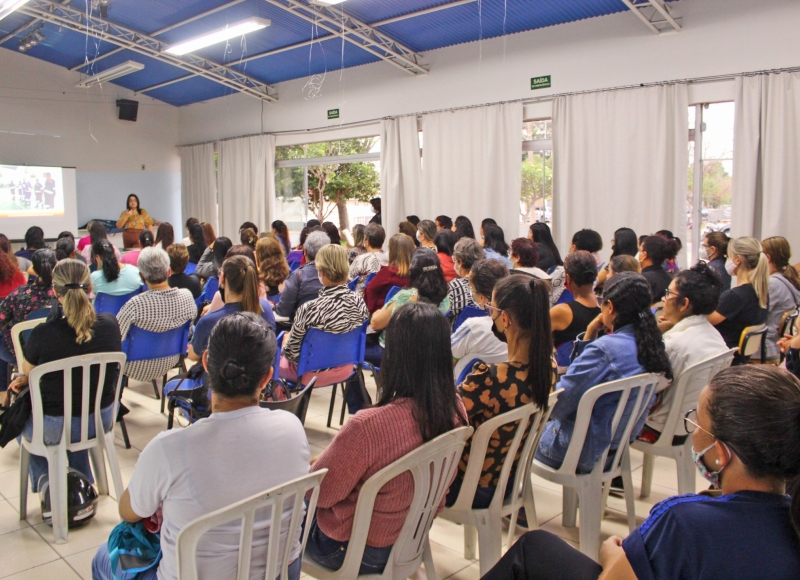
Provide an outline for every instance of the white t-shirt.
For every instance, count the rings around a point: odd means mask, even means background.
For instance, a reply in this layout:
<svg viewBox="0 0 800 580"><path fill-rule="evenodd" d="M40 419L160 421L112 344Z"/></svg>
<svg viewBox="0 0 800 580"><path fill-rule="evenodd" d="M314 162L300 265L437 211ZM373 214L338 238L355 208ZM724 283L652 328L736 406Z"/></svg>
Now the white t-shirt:
<svg viewBox="0 0 800 580"><path fill-rule="evenodd" d="M477 358L486 363L499 363L508 361L508 346L496 338L492 331L492 319L488 316L467 319L453 334L451 338L452 356L459 361L454 368L454 375L457 380L463 370L472 360Z"/></svg>
<svg viewBox="0 0 800 580"><path fill-rule="evenodd" d="M213 414L189 427L160 433L142 451L128 487L133 511L141 517L150 517L163 502L163 524L161 530L161 545L163 556L158 569L158 580L177 580L176 540L181 529L196 518L307 474L309 470L310 451L304 429L297 417L289 412L248 407L236 411ZM237 521L210 531L199 540L197 555L199 578L207 580L236 579L241 523ZM250 579L263 580L269 539L270 511L256 513ZM280 553L285 545L293 502L289 499L283 520ZM291 554L291 562L300 554L300 532L299 525Z"/></svg>

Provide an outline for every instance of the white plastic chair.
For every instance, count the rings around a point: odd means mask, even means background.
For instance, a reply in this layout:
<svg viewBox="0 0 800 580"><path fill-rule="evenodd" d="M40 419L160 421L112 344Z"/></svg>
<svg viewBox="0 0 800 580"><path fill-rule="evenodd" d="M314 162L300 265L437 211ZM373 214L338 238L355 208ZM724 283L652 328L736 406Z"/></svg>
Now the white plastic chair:
<svg viewBox="0 0 800 580"><path fill-rule="evenodd" d="M176 546L178 577L182 580L196 580L198 576L196 556L198 543L202 536L210 530L236 520L241 520L242 526L240 541L237 579L249 579L253 547L253 537L256 510L269 509L270 527L266 556L265 580L278 578L278 556L281 556L280 580L288 580L289 560L297 530L303 519L303 502L307 491L313 490L309 503L306 516L308 523L313 520L321 483L328 470L323 469L270 489L198 518L186 525L178 535ZM287 534L271 532L282 529L282 520L287 500L292 502L292 511ZM307 525L302 537L301 558L311 526ZM284 548L280 551L280 543L284 536Z"/></svg>
<svg viewBox="0 0 800 580"><path fill-rule="evenodd" d="M557 397L557 393L552 393L549 398L547 411L540 410L532 403L496 416L482 424L477 430L472 440L469 459L459 495L453 506L444 509L438 517L464 525L464 558L470 560L475 559L476 534L480 551L480 572L483 576L500 560L502 548L502 517L511 516L507 545L513 544L519 510L525 507L530 530L538 528L530 485L525 484L530 481L530 467L534 451L541 433L541 427L546 421ZM507 451L495 493L489 508L473 510L472 505L483 467L487 450L493 433L500 428L517 422L513 439ZM513 489L508 499L503 499L515 456L521 447L513 484Z"/></svg>
<svg viewBox="0 0 800 580"><path fill-rule="evenodd" d="M113 481L116 498L120 498L124 488L114 445L113 431L104 432L101 414L101 392L109 366L119 365L112 414L113 419L117 414L122 376L126 356L122 353L98 353L68 358L36 366L29 376L33 426L31 442L21 437L20 470L20 519L25 519L27 512L28 475L30 454L46 457L48 461L49 485L52 513L53 533L57 544L66 543L68 531L67 520L67 452L90 451L99 494L109 494L103 450L106 452ZM43 375L55 372L64 373L64 425L60 442L56 445L45 445L44 440L44 416L39 384ZM81 403L81 432L79 441L71 442L72 402L72 370L76 368L82 368ZM90 368L99 364L98 387L94 405L90 405ZM93 412L96 437L89 438L89 416Z"/></svg>
<svg viewBox="0 0 800 580"><path fill-rule="evenodd" d="M632 532L635 528L635 511L629 452L629 446L632 430L637 421L649 409L651 400L659 385L667 380L661 375L653 374L643 374L598 385L588 390L582 397L579 404L573 434L563 462L559 469L554 469L534 459L531 471L538 476L563 486L563 503L562 526L575 527L578 505L581 510L580 537L580 551L590 557L598 559L600 541L600 528L611 480L619 476L623 478L629 528ZM618 449L612 452L606 448L589 474L577 474L578 462L587 436L593 410L599 399L609 394L619 394L619 401L612 420L611 434L621 433ZM626 421L622 421L625 409L630 404L630 412ZM603 470L609 455L612 459L610 469Z"/></svg>
<svg viewBox="0 0 800 580"><path fill-rule="evenodd" d="M466 442L473 431L472 427L457 428L430 441L377 472L365 482L359 492L349 544L342 567L334 572L304 556L302 568L303 572L319 580L351 580L358 577L371 520L375 500L378 493L385 484L405 472L410 472L414 481L414 495L400 535L394 544L384 571L381 575L366 575L360 577L376 580L402 580L414 575L424 560L428 580L437 580L428 537L429 531L437 510L449 488Z"/></svg>
<svg viewBox="0 0 800 580"><path fill-rule="evenodd" d="M23 367L24 355L24 349L21 342L21 337L24 332L29 331L47 320L44 318L38 318L34 319L26 320L13 325L11 331L12 341L15 351L16 363L17 369L21 372Z"/></svg>
<svg viewBox="0 0 800 580"><path fill-rule="evenodd" d="M700 393L713 377L722 370L729 367L737 349L732 349L718 355L712 356L685 369L670 388L675 389L673 400L661 435L656 442L651 444L637 439L630 446L644 453L641 492L640 497L645 498L650 496L655 456L669 457L675 460L677 467L679 495L695 493L695 476L696 468L692 460L691 453L692 442L684 427L683 418L689 410L696 408ZM674 446L673 440L677 437L685 437L685 442Z"/></svg>

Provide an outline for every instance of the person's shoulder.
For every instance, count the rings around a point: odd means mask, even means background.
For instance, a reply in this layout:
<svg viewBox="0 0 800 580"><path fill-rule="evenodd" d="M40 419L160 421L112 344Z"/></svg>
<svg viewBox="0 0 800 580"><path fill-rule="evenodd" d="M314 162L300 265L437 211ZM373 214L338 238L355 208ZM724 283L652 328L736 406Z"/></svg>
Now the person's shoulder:
<svg viewBox="0 0 800 580"><path fill-rule="evenodd" d="M640 532L644 535L653 528L662 524L667 520L693 522L697 520L704 520L708 517L704 508L710 506L724 504L736 499L736 495L723 495L715 497L699 494L685 494L671 497L656 504L652 509L649 516L640 527ZM697 522L701 527L701 523Z"/></svg>
<svg viewBox="0 0 800 580"><path fill-rule="evenodd" d="M115 332L119 332L119 325L116 316L108 312L104 312L97 315L95 326L96 329L112 329L117 331Z"/></svg>

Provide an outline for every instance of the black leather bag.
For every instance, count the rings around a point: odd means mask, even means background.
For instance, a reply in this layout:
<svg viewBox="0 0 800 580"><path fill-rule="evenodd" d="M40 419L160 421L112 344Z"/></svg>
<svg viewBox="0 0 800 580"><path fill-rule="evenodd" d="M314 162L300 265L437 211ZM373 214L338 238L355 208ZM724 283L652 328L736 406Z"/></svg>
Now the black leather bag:
<svg viewBox="0 0 800 580"><path fill-rule="evenodd" d="M4 448L10 441L15 439L21 435L26 424L32 413L32 406L31 399L28 387L26 387L11 400L7 402L7 407L2 408L2 415L0 415L0 448Z"/></svg>

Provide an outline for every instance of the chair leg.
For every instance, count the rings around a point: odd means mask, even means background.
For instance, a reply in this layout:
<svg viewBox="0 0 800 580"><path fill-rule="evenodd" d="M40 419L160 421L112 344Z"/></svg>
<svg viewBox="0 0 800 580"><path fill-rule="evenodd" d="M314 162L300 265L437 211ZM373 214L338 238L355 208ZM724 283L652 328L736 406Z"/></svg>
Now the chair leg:
<svg viewBox="0 0 800 580"><path fill-rule="evenodd" d="M523 491L523 504L525 509L527 522L528 522L528 530L531 531L539 529L536 511L534 494L533 493L533 485L530 479L530 474L525 482L525 485Z"/></svg>
<svg viewBox="0 0 800 580"><path fill-rule="evenodd" d="M50 495L53 531L56 544L63 544L67 542L68 534L67 491L67 459L66 452L61 447L54 447L48 455L49 490Z"/></svg>
<svg viewBox="0 0 800 580"><path fill-rule="evenodd" d="M28 489L29 471L30 455L26 447L23 444L20 449L20 497L19 508L20 520L24 520L27 516L27 501Z"/></svg>
<svg viewBox="0 0 800 580"><path fill-rule="evenodd" d="M478 533L477 528L471 525L465 524L463 525L464 533L464 558L467 560L477 560L477 555Z"/></svg>
<svg viewBox="0 0 800 580"><path fill-rule="evenodd" d="M576 525L578 504L578 497L576 489L564 486L563 488L562 507L562 525L565 527L575 527Z"/></svg>
<svg viewBox="0 0 800 580"><path fill-rule="evenodd" d="M151 382L153 386L155 398L158 399L160 398L160 394L157 382L154 378Z"/></svg>
<svg viewBox="0 0 800 580"><path fill-rule="evenodd" d="M650 497L652 481L654 470L654 462L655 458L652 454L644 453L643 458L642 479L640 497L645 498Z"/></svg>
<svg viewBox="0 0 800 580"><path fill-rule="evenodd" d="M680 451L678 456L675 460L677 465L678 487L679 494L683 495L696 493L696 468L691 457L690 447L686 445ZM691 446L690 440L686 442Z"/></svg>
<svg viewBox="0 0 800 580"><path fill-rule="evenodd" d="M636 517L635 510L634 493L631 470L629 450L626 450L622 462L622 475L625 499L626 503L628 524L630 532L633 532L636 527Z"/></svg>
<svg viewBox="0 0 800 580"><path fill-rule="evenodd" d="M425 565L426 574L427 580L437 580L434 563L430 546L429 540L426 536L425 545L423 551L423 561Z"/></svg>
<svg viewBox="0 0 800 580"><path fill-rule="evenodd" d="M174 421L174 417L175 407L171 402L169 406L168 407L168 414L167 412L168 417L167 430L171 430L173 426Z"/></svg>
<svg viewBox="0 0 800 580"><path fill-rule="evenodd" d="M124 418L119 418L118 422L120 426L124 443L126 449L131 449L130 441L128 435Z"/></svg>
<svg viewBox="0 0 800 580"><path fill-rule="evenodd" d="M484 525L478 526L479 552L479 563L481 576L486 575L493 566L500 560L502 553L502 534L499 518L488 518Z"/></svg>
<svg viewBox="0 0 800 580"><path fill-rule="evenodd" d="M114 486L115 498L118 502L124 490L119 463L118 460L114 443L113 433L109 433L104 438L104 442L105 452L107 456L109 468Z"/></svg>
<svg viewBox="0 0 800 580"><path fill-rule="evenodd" d="M349 384L345 382L342 386L342 393L343 403L340 412L339 425L340 427L343 425L346 409L347 411L347 399L349 388Z"/></svg>
<svg viewBox="0 0 800 580"><path fill-rule="evenodd" d="M109 495L108 481L103 453L103 449L99 446L96 446L89 449L91 462L98 489L99 495Z"/></svg>
<svg viewBox="0 0 800 580"><path fill-rule="evenodd" d="M330 428L331 424L336 395L338 384L334 384L332 388L331 400L330 401L329 411L327 423L327 427Z"/></svg>
<svg viewBox="0 0 800 580"><path fill-rule="evenodd" d="M580 551L596 561L598 560L600 543L600 532L602 517L602 489L599 484L594 484L590 481L586 487L581 490L579 499L580 507L580 524L579 529L580 547Z"/></svg>

